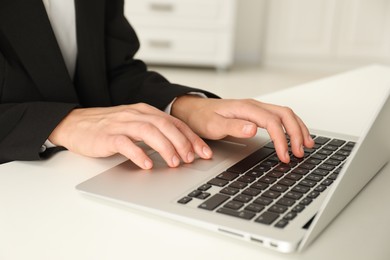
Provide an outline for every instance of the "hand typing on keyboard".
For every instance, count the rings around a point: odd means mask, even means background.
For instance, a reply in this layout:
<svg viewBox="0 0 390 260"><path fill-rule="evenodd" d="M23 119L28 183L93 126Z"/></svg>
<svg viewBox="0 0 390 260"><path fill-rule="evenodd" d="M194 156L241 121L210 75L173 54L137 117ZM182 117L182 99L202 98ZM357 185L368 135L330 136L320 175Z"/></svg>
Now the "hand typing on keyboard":
<svg viewBox="0 0 390 260"><path fill-rule="evenodd" d="M290 136L292 153L297 157L304 157L304 147L312 148L314 144L308 129L302 121L290 108L264 103L250 99L237 100L219 99L206 99L195 96L182 96L175 101L172 108L172 115L182 120L196 133L202 137L215 140L230 136L241 138L249 138L255 135L258 127L266 129L274 143L276 152L280 160L287 164L290 160L285 132Z"/></svg>

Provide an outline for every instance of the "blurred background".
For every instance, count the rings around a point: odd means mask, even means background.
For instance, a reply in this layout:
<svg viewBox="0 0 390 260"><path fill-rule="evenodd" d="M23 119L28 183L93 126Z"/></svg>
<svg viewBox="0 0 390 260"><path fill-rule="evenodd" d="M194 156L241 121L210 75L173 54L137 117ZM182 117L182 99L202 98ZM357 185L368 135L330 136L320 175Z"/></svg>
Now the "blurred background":
<svg viewBox="0 0 390 260"><path fill-rule="evenodd" d="M226 98L236 98L253 97L279 90L341 72L375 63L390 65L390 0L125 0L125 15L136 31L141 43L141 48L136 57L145 61L154 70L158 71L173 82L206 89Z"/></svg>

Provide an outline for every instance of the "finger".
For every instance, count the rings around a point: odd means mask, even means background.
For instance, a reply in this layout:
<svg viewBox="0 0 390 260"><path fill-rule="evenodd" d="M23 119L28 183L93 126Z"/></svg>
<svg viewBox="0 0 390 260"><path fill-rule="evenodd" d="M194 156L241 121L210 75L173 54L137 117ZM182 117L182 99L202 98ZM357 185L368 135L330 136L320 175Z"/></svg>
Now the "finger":
<svg viewBox="0 0 390 260"><path fill-rule="evenodd" d="M133 120L147 122L156 126L161 132L172 144L176 151L184 162L188 163L192 162L195 158L193 143L188 138L189 134L192 133L195 135L189 127L185 128L186 127L179 128L179 125L185 125L184 123L177 119L155 108L145 104L137 104L136 109L140 113L133 115ZM207 155L203 152L198 154L203 158L208 158L210 155L210 153ZM196 138L191 138L194 140ZM204 150L207 151L207 148Z"/></svg>
<svg viewBox="0 0 390 260"><path fill-rule="evenodd" d="M160 154L170 167L177 167L180 163L180 157L185 161L193 161L194 156L190 142L185 137L174 125L169 119L167 114L145 104L138 104L134 106L136 109L121 111L117 117L120 118L120 122L114 125L112 123L109 128L113 128L114 133L120 135L125 135L134 140L139 141L143 141Z"/></svg>
<svg viewBox="0 0 390 260"><path fill-rule="evenodd" d="M195 158L195 153L199 156L204 159L210 159L212 156L212 151L208 145L197 135L182 121L156 109L147 107L146 110L151 114L146 117L141 114L142 118L138 118L138 120L144 120L155 125L168 139L173 145L175 149L185 163L191 163Z"/></svg>
<svg viewBox="0 0 390 260"><path fill-rule="evenodd" d="M285 163L288 163L290 159L288 152L288 147L287 140L285 135L285 131L284 124L281 117L282 113L275 113L275 108L268 106L266 106L262 103L255 101L249 101L251 102L246 102L240 105L240 109L235 112L234 116L237 118L242 118L251 122L252 122L259 127L266 129L271 138L274 143L275 149L278 156L281 161Z"/></svg>
<svg viewBox="0 0 390 260"><path fill-rule="evenodd" d="M192 142L187 138L186 134L188 134L192 131L190 129L183 126L181 126L181 129L177 126L181 124L184 125L182 122L164 113L159 115L149 115L146 117L141 118L138 120L143 120L155 126L166 138L173 146L177 153L182 159L184 162L188 163L192 162L195 158L194 150Z"/></svg>
<svg viewBox="0 0 390 260"><path fill-rule="evenodd" d="M180 158L175 148L169 139L154 125L148 122L142 122L136 121L138 122L132 122L128 123L127 131L126 135L138 141L142 141L148 145L153 149L158 152L170 167L177 167L180 163Z"/></svg>
<svg viewBox="0 0 390 260"><path fill-rule="evenodd" d="M115 152L115 153L119 153L123 155L133 162L138 166L143 169L150 169L153 167L153 163L151 159L146 155L144 151L130 140L127 136L120 135L118 136L113 136L112 139L113 144Z"/></svg>
<svg viewBox="0 0 390 260"><path fill-rule="evenodd" d="M188 127L185 123L178 119L173 119L175 120L175 124L179 130L183 133L192 145L193 150L194 150L197 155L204 159L209 159L213 156L212 151L210 147L196 134Z"/></svg>
<svg viewBox="0 0 390 260"><path fill-rule="evenodd" d="M304 123L299 116L296 116L298 122L301 128L304 141L304 146L310 148L312 148L314 145L314 141L311 136L310 133L309 129L307 127Z"/></svg>
<svg viewBox="0 0 390 260"><path fill-rule="evenodd" d="M290 108L269 104L261 103L261 108L268 110L270 114L274 114L276 117L280 118L280 123L286 132L290 137L290 143L291 149L294 155L298 157L303 157L304 155L303 144L304 146L304 136L308 135L308 130L304 125L302 121L298 120L298 118L294 112ZM282 142L285 143L285 137L284 135ZM284 143L283 145L284 148Z"/></svg>
<svg viewBox="0 0 390 260"><path fill-rule="evenodd" d="M290 137L290 144L293 154L298 157L304 157L304 152L303 147L311 147L315 144L311 137L308 129L301 119L289 108L283 107L274 106L274 112L276 113L281 117L282 123L287 133Z"/></svg>
<svg viewBox="0 0 390 260"><path fill-rule="evenodd" d="M246 120L231 118L227 118L223 116L216 114L213 119L214 120L209 120L207 128L210 129L209 131L214 139L219 139L223 138L227 136L231 136L239 138L249 138L254 136L257 132L257 125L254 123Z"/></svg>
<svg viewBox="0 0 390 260"><path fill-rule="evenodd" d="M290 159L287 141L284 130L279 119L280 118L278 118L274 116L270 116L267 121L264 128L266 129L270 136L270 137L274 144L275 150L280 160L285 163L289 163Z"/></svg>

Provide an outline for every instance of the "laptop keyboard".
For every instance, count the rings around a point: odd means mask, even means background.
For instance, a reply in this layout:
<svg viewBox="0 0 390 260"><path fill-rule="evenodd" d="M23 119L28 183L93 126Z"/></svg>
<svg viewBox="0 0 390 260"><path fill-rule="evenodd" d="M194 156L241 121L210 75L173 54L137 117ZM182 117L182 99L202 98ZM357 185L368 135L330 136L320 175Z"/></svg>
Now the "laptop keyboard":
<svg viewBox="0 0 390 260"><path fill-rule="evenodd" d="M316 145L312 148L305 148L305 155L302 159L293 156L290 149L290 164L281 163L277 156L272 142L261 148L202 185L177 202L181 204L186 204L195 199L198 204L198 208L247 220L253 220L259 224L272 225L279 228L284 228L315 199L332 184L337 177L345 161L350 154L355 144L354 142L312 135Z"/></svg>

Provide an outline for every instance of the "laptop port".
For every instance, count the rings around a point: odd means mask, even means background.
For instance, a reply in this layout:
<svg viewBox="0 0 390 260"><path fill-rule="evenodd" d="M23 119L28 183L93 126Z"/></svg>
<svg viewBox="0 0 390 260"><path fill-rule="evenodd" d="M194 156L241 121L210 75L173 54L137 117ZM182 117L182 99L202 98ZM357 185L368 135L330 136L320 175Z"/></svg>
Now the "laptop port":
<svg viewBox="0 0 390 260"><path fill-rule="evenodd" d="M252 237L250 237L250 239L251 241L263 244L264 242L264 241L258 238Z"/></svg>

